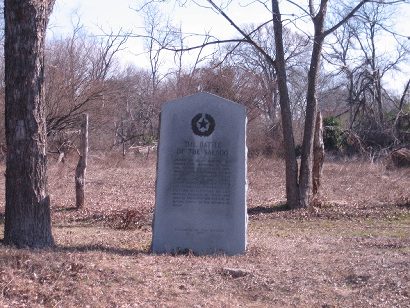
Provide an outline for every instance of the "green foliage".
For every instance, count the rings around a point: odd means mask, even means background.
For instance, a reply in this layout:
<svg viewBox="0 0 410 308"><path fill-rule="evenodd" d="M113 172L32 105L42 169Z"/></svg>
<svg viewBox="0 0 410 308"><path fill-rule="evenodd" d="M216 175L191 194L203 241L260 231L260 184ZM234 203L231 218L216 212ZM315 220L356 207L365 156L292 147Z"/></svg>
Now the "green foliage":
<svg viewBox="0 0 410 308"><path fill-rule="evenodd" d="M335 117L328 117L323 119L324 133L323 138L325 149L325 150L332 151L339 151L342 149L344 142L343 129L342 131L340 120Z"/></svg>
<svg viewBox="0 0 410 308"><path fill-rule="evenodd" d="M157 143L158 139L156 136L150 135L144 135L142 139L142 144L145 145L155 145L153 144Z"/></svg>
<svg viewBox="0 0 410 308"><path fill-rule="evenodd" d="M295 153L297 157L301 157L302 151L302 145L299 144L295 146Z"/></svg>
<svg viewBox="0 0 410 308"><path fill-rule="evenodd" d="M327 117L323 119L323 125L326 126L340 127L341 126L340 121L338 118L331 116L329 117Z"/></svg>

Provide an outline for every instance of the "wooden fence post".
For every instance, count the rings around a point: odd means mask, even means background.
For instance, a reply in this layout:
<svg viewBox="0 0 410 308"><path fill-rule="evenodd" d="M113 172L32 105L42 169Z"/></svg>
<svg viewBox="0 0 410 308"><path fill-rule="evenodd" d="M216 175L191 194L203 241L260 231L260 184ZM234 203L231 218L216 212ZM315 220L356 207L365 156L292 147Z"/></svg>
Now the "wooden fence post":
<svg viewBox="0 0 410 308"><path fill-rule="evenodd" d="M325 151L324 153L323 130L323 123L322 116L320 111L318 111L316 119L315 128L314 142L313 149L313 166L312 170L313 184L313 200L319 196L319 191L321 184L322 172L324 157Z"/></svg>
<svg viewBox="0 0 410 308"><path fill-rule="evenodd" d="M84 207L85 197L85 177L87 164L88 146L88 114L83 114L83 120L81 124L81 138L79 154L79 160L76 168L75 175L76 199L76 208L79 209Z"/></svg>
<svg viewBox="0 0 410 308"><path fill-rule="evenodd" d="M124 132L124 120L125 119L121 118L121 136L122 150L122 154L123 158L125 157L126 153L125 137Z"/></svg>

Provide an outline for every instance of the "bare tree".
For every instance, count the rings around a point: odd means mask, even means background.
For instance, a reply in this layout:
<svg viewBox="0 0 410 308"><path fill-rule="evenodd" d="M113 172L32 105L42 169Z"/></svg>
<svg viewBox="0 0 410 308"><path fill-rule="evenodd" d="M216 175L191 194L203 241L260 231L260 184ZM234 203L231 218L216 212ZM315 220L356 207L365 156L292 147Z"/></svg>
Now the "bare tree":
<svg viewBox="0 0 410 308"><path fill-rule="evenodd" d="M164 53L174 42L177 38L175 36L176 31L173 28L169 20L164 21L165 17L161 13L157 6L153 3L149 5L144 6L142 10L144 14L144 26L145 36L144 34L146 48L148 53L151 75L152 90L152 95L155 96L159 84L164 77L161 73L161 68L164 63Z"/></svg>
<svg viewBox="0 0 410 308"><path fill-rule="evenodd" d="M46 53L47 57L45 86L46 90L46 116L49 141L49 152L57 152L61 155L67 154L69 150L74 148L79 138L83 112L89 112L94 122L98 119L93 117L99 113L100 109L104 108L112 94L122 91L121 85L112 81L117 73L116 55L122 49L127 37L114 32L103 36L92 36L84 30L79 21L74 27L71 35L60 39L55 39L48 43Z"/></svg>
<svg viewBox="0 0 410 308"><path fill-rule="evenodd" d="M394 101L384 86L384 81L389 73L399 71L401 63L408 59L410 47L406 39L393 31L392 18L398 13L394 8L383 3L373 2L364 7L356 14L357 18L343 25L333 35L331 44L325 49L330 50L325 56L326 61L336 67L336 73L342 76L341 83L346 83L347 99L350 127L372 147L385 146L390 143L394 143L394 138L391 134L391 128L395 124L386 115L389 111L394 113L395 107L400 113L400 103L394 106ZM386 47L379 44L380 40L391 41L391 47L386 54Z"/></svg>
<svg viewBox="0 0 410 308"><path fill-rule="evenodd" d="M229 55L224 57L229 61L230 65L238 67L244 76L248 77L253 76L253 80L249 80L252 86L255 99L252 104L245 104L249 108L256 108L270 120L269 125L271 129L277 126L279 119L278 114L279 100L277 74L275 69L266 58L251 45L246 43L237 43L229 46L225 52ZM307 65L305 60L309 45L309 41L303 37L285 28L284 39L284 45L285 59L288 71L288 75L293 78L290 82L296 89L298 81L294 83L296 76L304 75L300 71L304 71ZM273 27L270 23L258 28L254 26L246 30L255 42L265 50L274 59L276 52L274 39L271 35L273 31ZM299 97L295 96L290 98L292 106L296 114ZM239 101L244 101L242 95Z"/></svg>
<svg viewBox="0 0 410 308"><path fill-rule="evenodd" d="M130 70L126 74L126 76L118 78L119 84L126 85L122 94L116 95L118 99L126 100L126 109L115 121L115 139L114 146L121 144L124 156L127 147L132 147L136 145L145 145L151 143L157 132L156 118L159 113L160 95L160 84L164 79L166 74L162 73L161 69L164 63L164 54L169 45L173 43L175 39L174 34L175 32L169 21L162 16L155 3L151 3L151 5L144 5L140 8L135 9L136 12L142 13L144 20L144 33L140 34L137 33L129 34L130 37L138 38L142 38L147 52L149 63L149 74ZM140 78L142 74L149 83L141 82ZM141 86L145 88L141 91L135 91ZM136 84L129 83L136 80Z"/></svg>
<svg viewBox="0 0 410 308"><path fill-rule="evenodd" d="M314 28L313 41L313 46L311 55L310 66L308 74L308 85L306 97L306 108L305 125L303 137L301 164L299 179L299 190L300 202L292 206L308 207L310 203L312 192L312 176L313 154L313 149L315 130L316 117L318 109L317 94L317 84L320 66L321 55L324 41L327 36L336 30L350 19L367 3L372 1L363 0L349 8L344 8L344 13L340 19L332 26L325 28L325 21L327 20L328 0L323 0L316 6L314 1L310 0L306 8L292 1L287 1L299 9L311 19ZM279 5L278 1L272 1L273 5L273 13L274 19L278 20L280 15ZM282 27L280 20L275 29L275 33L279 31ZM276 42L280 44L281 37L275 34ZM277 70L284 70L285 66L280 66Z"/></svg>
<svg viewBox="0 0 410 308"><path fill-rule="evenodd" d="M112 121L114 121L115 140L112 146L115 147L120 145L124 154L131 147L146 145L151 144L156 138L158 124L157 116L159 112L159 102L153 101L151 89L151 75L149 71L138 69L131 66L127 68L112 81L117 84L116 87L121 88L121 91L108 95L107 99L111 100L112 104L105 106L101 111Z"/></svg>
<svg viewBox="0 0 410 308"><path fill-rule="evenodd" d="M78 128L83 113L88 111L92 104L98 101L100 105L104 104L104 98L108 93L118 91L110 82L115 64L115 56L122 48L128 37L112 33L103 37L93 37L86 33L78 23L74 28L71 37L53 41L49 44L47 52L49 60L46 67L46 107L48 136L69 129Z"/></svg>
<svg viewBox="0 0 410 308"><path fill-rule="evenodd" d="M5 80L7 161L6 162L6 195L4 240L6 244L15 245L19 247L33 247L40 248L54 245L51 229L50 200L47 190L46 162L46 125L44 107L44 48L47 23L54 4L54 0L24 0L20 1L6 0L4 4L5 22Z"/></svg>
<svg viewBox="0 0 410 308"><path fill-rule="evenodd" d="M268 61L275 68L278 79L278 87L280 95L281 117L285 143L286 161L286 188L288 204L293 208L309 206L312 193L312 174L313 148L316 118L318 109L317 92L318 78L321 66L321 60L323 45L325 38L336 30L354 16L365 4L376 1L362 0L349 6L345 2L333 5L333 9L343 12L338 20L332 25L325 27L327 23L328 0L322 0L318 3L312 0L307 1L305 5L292 1L286 1L302 12L299 16L304 16L310 19L314 30L312 41L312 48L307 80L305 121L300 172L298 176L298 165L296 160L293 128L288 85L287 80L287 70L285 58L283 32L283 24L279 1L272 0L272 9L276 55L274 60L263 47L253 40L251 36L237 25L225 12L222 7L211 0L206 0L211 8L221 15L242 35L243 39L256 48ZM377 1L385 5L403 1Z"/></svg>
<svg viewBox="0 0 410 308"><path fill-rule="evenodd" d="M292 208L300 207L300 199L298 187L298 166L296 158L295 149L294 137L292 123L292 117L290 108L289 89L288 91L285 57L283 42L283 29L280 11L278 1L272 1L272 8L274 31L275 45L276 51L275 68L278 74L278 78L281 112L282 118L283 134L285 142L286 181L286 193L288 205Z"/></svg>
<svg viewBox="0 0 410 308"><path fill-rule="evenodd" d="M231 2L225 2L213 0L204 0L202 1L193 1L196 5L212 10L227 20L238 32L242 37L238 39L224 40L213 39L203 44L183 49L187 51L223 43L246 43L253 47L265 61L270 70L274 72L279 94L279 104L281 108L281 116L283 136L285 143L286 171L286 189L288 204L291 208L306 207L310 205L313 187L312 182L313 149L316 118L319 110L318 105L319 88L318 83L323 67L321 59L325 39L350 20L356 18L360 10L371 4L377 3L381 6L387 6L399 3L408 2L408 0L394 0L390 1L374 0L348 1L332 2L328 0L315 1L310 0L303 3L287 0L287 4L293 7L298 13L283 21L279 1L272 0L270 10L272 14L272 20L265 23L273 22L273 34L275 45L275 54L270 53L269 47L252 36L255 30L242 28L236 24L234 20L229 17L226 8ZM289 86L290 66L286 61L284 33L286 28L283 23L294 23L301 33L305 33L310 40L311 51L309 57L309 63L306 76L304 99L298 99L300 107L297 111L300 115L304 115L304 122L301 164L299 168L295 153L295 142L290 92L293 86ZM295 21L300 19L309 22L314 32L309 35L306 30L299 28ZM380 72L373 73L372 79L376 90L380 87ZM303 87L298 87L297 92L301 98ZM337 17L332 20L329 16L328 12ZM376 98L381 96L379 93L374 92ZM380 111L383 107L379 103Z"/></svg>

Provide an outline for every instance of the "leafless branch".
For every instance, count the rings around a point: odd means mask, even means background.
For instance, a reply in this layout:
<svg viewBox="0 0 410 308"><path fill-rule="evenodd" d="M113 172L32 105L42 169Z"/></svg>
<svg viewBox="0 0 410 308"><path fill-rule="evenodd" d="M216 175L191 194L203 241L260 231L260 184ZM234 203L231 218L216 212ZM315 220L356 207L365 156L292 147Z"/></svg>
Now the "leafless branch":
<svg viewBox="0 0 410 308"><path fill-rule="evenodd" d="M370 2L370 0L361 0L348 14L337 23L333 26L324 32L323 35L324 37L328 35L333 32L348 21L349 19L353 17L358 10L365 4L368 2Z"/></svg>
<svg viewBox="0 0 410 308"><path fill-rule="evenodd" d="M254 41L253 41L251 37L246 33L238 26L236 24L228 15L211 0L207 0L215 9L220 14L245 38L245 40L256 48L260 53L264 55L269 62L273 65L275 64L275 60L271 58L271 56L262 48Z"/></svg>
<svg viewBox="0 0 410 308"><path fill-rule="evenodd" d="M286 1L300 9L305 15L309 16L313 16L314 15L310 13L312 12L310 12L294 1L290 0L288 0ZM311 4L311 1L309 1L309 4ZM312 9L313 11L313 6ZM310 5L309 6L310 8Z"/></svg>

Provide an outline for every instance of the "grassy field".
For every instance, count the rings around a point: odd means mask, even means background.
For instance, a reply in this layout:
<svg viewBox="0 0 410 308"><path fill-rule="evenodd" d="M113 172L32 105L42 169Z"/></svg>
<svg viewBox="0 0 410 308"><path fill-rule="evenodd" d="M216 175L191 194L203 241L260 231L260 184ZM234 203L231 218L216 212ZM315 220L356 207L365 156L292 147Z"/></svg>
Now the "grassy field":
<svg viewBox="0 0 410 308"><path fill-rule="evenodd" d="M410 300L410 169L386 170L383 165L358 162L327 162L324 167L323 202L321 207L310 210L288 211L284 206L284 167L282 161L260 157L251 159L248 166L249 186L248 199L249 215L248 249L245 255L232 257L220 256L199 257L191 255L150 255L149 250L151 238L151 224L154 202L155 158L128 157L124 160L115 156L96 156L91 157L88 170L87 203L85 210L74 211L74 160L58 165L50 161L49 180L52 203L53 229L56 247L45 251L20 250L0 245L0 307L191 307L409 307ZM0 199L0 240L3 236L4 200ZM0 186L4 190L4 177Z"/></svg>

